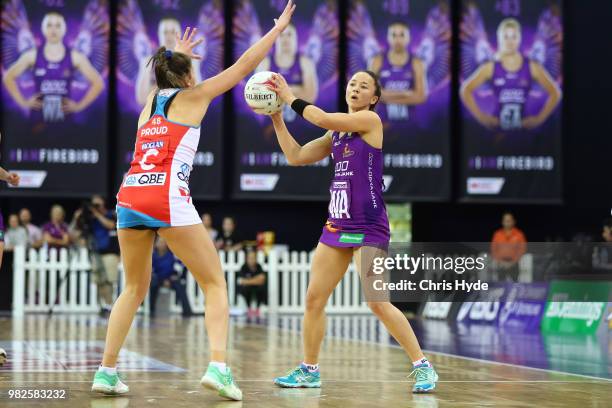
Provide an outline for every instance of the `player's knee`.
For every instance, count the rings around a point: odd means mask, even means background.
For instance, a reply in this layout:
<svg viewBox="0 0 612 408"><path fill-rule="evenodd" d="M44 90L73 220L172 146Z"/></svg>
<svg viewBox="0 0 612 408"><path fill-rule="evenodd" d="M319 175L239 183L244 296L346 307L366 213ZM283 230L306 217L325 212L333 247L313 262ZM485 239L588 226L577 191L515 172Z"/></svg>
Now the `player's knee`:
<svg viewBox="0 0 612 408"><path fill-rule="evenodd" d="M307 311L321 311L324 309L327 299L323 294L317 292L311 291L307 291L305 302L305 307Z"/></svg>
<svg viewBox="0 0 612 408"><path fill-rule="evenodd" d="M388 302L367 302L367 304L370 309L374 314L378 316L383 315L388 312L388 311L391 306L392 305Z"/></svg>
<svg viewBox="0 0 612 408"><path fill-rule="evenodd" d="M148 285L136 284L127 284L124 290L124 293L142 302L145 298L148 293L149 287Z"/></svg>

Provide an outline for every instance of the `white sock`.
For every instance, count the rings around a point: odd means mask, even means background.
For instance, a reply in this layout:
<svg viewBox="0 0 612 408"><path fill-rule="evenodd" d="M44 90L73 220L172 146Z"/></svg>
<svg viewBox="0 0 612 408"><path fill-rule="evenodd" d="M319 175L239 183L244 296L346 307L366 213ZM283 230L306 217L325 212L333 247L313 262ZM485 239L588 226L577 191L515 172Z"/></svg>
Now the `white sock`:
<svg viewBox="0 0 612 408"><path fill-rule="evenodd" d="M99 370L109 375L116 375L117 373L117 368L115 367L105 367L101 365L100 364Z"/></svg>
<svg viewBox="0 0 612 408"><path fill-rule="evenodd" d="M222 374L226 374L227 372L227 366L225 362L221 362L211 361L208 366L212 366L217 368Z"/></svg>
<svg viewBox="0 0 612 408"><path fill-rule="evenodd" d="M305 362L302 362L302 365L307 368L309 372L315 372L319 370L319 365L318 363L314 364L309 364Z"/></svg>
<svg viewBox="0 0 612 408"><path fill-rule="evenodd" d="M431 364L426 357L423 357L422 359L415 361L412 363L414 368L415 367L421 365L427 365L425 366L430 367L432 366Z"/></svg>

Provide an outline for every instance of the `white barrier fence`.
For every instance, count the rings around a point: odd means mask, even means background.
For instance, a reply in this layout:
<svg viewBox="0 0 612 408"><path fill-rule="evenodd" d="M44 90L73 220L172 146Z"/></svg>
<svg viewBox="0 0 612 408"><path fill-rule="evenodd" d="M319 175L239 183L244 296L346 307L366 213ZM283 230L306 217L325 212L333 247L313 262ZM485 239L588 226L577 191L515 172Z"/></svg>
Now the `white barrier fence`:
<svg viewBox="0 0 612 408"><path fill-rule="evenodd" d="M69 251L65 249L59 250L45 248L38 250L17 247L14 251L13 316L21 316L25 313L39 312L97 312L99 309L97 289L89 255L86 249ZM302 252L272 251L267 256L262 252L258 252L258 261L267 274L268 296L267 311L283 313L303 313L311 261L313 253ZM330 313L369 313L369 309L363 299L358 275L352 263L347 273L330 297L326 310ZM239 270L245 262L245 252L228 252L220 251L220 256L223 269L226 275L230 307L236 307L239 301L236 291L236 281ZM204 311L204 295L197 285L192 275L188 272L186 282L186 291L193 312L200 313ZM173 291L171 297L172 312L181 312L181 307L176 304ZM148 313L148 295L141 312ZM123 272L121 274L117 290L120 290Z"/></svg>

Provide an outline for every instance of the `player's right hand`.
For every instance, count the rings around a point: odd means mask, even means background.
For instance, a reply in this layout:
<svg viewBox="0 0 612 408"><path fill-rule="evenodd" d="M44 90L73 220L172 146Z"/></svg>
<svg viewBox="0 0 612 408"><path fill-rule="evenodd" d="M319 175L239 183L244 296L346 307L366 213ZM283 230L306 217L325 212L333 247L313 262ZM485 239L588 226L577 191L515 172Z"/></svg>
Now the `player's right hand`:
<svg viewBox="0 0 612 408"><path fill-rule="evenodd" d="M282 32L289 25L292 16L295 10L296 6L293 2L293 0L289 0L283 12L279 18L275 20L275 27L279 29Z"/></svg>
<svg viewBox="0 0 612 408"><path fill-rule="evenodd" d="M41 96L40 94L36 94L26 100L22 108L26 109L37 110L41 110L42 108L42 103Z"/></svg>

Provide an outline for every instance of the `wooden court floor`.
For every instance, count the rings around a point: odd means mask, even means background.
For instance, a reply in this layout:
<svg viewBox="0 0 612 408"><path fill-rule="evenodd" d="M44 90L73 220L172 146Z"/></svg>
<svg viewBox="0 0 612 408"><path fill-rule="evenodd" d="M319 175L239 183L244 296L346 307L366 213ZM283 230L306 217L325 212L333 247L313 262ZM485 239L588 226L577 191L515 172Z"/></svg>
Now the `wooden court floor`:
<svg viewBox="0 0 612 408"><path fill-rule="evenodd" d="M0 407L25 407L34 406L57 407L133 408L140 407L263 407L267 408L364 407L539 407L612 407L612 381L428 353L441 378L435 393L427 395L410 394L411 381L406 378L410 370L408 359L400 349L378 344L339 338L327 338L321 360L323 387L318 390L295 390L278 388L272 384L272 378L295 366L300 360L301 341L298 333L271 325L256 325L234 320L230 328L230 363L244 396L243 402L226 402L198 385L208 360L203 318L182 319L178 318L138 319L126 343L121 363L131 390L127 397L101 397L89 391L94 370L101 358L106 321L93 316L29 316L21 320L0 318L0 346L9 352L9 360L0 370ZM50 389L67 390L67 400L15 401L7 398L8 389Z"/></svg>

